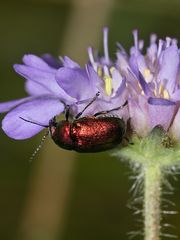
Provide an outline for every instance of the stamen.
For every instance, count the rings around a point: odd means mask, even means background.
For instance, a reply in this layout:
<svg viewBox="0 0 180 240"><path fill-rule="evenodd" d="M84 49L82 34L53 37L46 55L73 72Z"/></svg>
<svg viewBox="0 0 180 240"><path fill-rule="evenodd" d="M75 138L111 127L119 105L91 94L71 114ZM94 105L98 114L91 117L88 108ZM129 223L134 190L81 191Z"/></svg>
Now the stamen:
<svg viewBox="0 0 180 240"><path fill-rule="evenodd" d="M102 77L103 73L102 68L101 66L98 66L97 71L99 77Z"/></svg>
<svg viewBox="0 0 180 240"><path fill-rule="evenodd" d="M157 53L157 59L159 57L162 51L162 46L163 48L164 41L160 39L159 41Z"/></svg>
<svg viewBox="0 0 180 240"><path fill-rule="evenodd" d="M151 73L149 69L147 67L144 71L144 77L147 78L149 77Z"/></svg>
<svg viewBox="0 0 180 240"><path fill-rule="evenodd" d="M115 67L111 67L110 70L111 75L115 69Z"/></svg>
<svg viewBox="0 0 180 240"><path fill-rule="evenodd" d="M161 95L162 95L164 90L164 87L161 83L159 87L159 92L157 92Z"/></svg>
<svg viewBox="0 0 180 240"><path fill-rule="evenodd" d="M168 48L170 46L171 42L171 38L170 37L166 37L166 48Z"/></svg>
<svg viewBox="0 0 180 240"><path fill-rule="evenodd" d="M104 76L105 86L105 91L108 96L110 96L112 93L112 80L110 76L106 75Z"/></svg>
<svg viewBox="0 0 180 240"><path fill-rule="evenodd" d="M163 97L166 99L170 99L170 97L168 92L165 88L163 92Z"/></svg>
<svg viewBox="0 0 180 240"><path fill-rule="evenodd" d="M144 41L143 40L139 40L139 49L142 50L143 50L144 45Z"/></svg>
<svg viewBox="0 0 180 240"><path fill-rule="evenodd" d="M103 71L104 69L104 78L103 78L105 82L105 91L108 96L110 96L112 92L112 79L109 75L109 70L107 66L104 66Z"/></svg>
<svg viewBox="0 0 180 240"><path fill-rule="evenodd" d="M93 54L93 50L92 47L88 47L88 53L89 59L92 65L95 63Z"/></svg>
<svg viewBox="0 0 180 240"><path fill-rule="evenodd" d="M106 63L109 63L109 59L108 44L108 34L109 30L106 26L103 30L103 34L104 34L103 38L104 52L105 59Z"/></svg>
<svg viewBox="0 0 180 240"><path fill-rule="evenodd" d="M154 44L155 42L156 44L157 36L157 35L153 33L153 34L150 35L150 45Z"/></svg>
<svg viewBox="0 0 180 240"><path fill-rule="evenodd" d="M160 84L158 94L159 92L159 96L160 94L163 98L168 99L170 98L168 91L166 90L162 84Z"/></svg>
<svg viewBox="0 0 180 240"><path fill-rule="evenodd" d="M88 49L88 54L90 62L92 65L95 71L97 71L97 63L95 61L93 53L93 50L90 46Z"/></svg>
<svg viewBox="0 0 180 240"><path fill-rule="evenodd" d="M139 46L138 41L138 31L136 30L133 31L134 44L136 51L137 54L139 50L139 48L138 44Z"/></svg>

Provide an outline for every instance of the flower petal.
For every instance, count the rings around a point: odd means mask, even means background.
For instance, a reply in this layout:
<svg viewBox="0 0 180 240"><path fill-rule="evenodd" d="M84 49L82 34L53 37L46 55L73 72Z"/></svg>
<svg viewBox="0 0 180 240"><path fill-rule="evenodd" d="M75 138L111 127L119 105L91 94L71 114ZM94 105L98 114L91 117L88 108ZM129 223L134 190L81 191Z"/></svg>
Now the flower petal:
<svg viewBox="0 0 180 240"><path fill-rule="evenodd" d="M72 97L77 99L78 100L86 99L95 95L96 93L92 91L92 86L87 74L85 70L83 69L78 68L74 69L63 67L57 71L57 73L56 78L57 82L62 89Z"/></svg>
<svg viewBox="0 0 180 240"><path fill-rule="evenodd" d="M58 97L62 100L68 104L74 103L76 100L71 97L66 93L65 93L63 89L60 88L55 79L55 74L53 73L47 72L43 70L37 69L23 65L15 64L14 67L15 71L25 78L34 82L35 82L35 85L31 84L28 89L31 93L31 95L33 91L37 85L37 84L41 85L41 88L39 88L39 95L49 92L49 93ZM44 87L44 89L41 93L41 91ZM33 94L33 95L37 95L35 94Z"/></svg>
<svg viewBox="0 0 180 240"><path fill-rule="evenodd" d="M78 64L74 61L68 57L67 56L63 56L65 57L61 58L61 60L63 64L64 67L73 68L80 68L80 65Z"/></svg>
<svg viewBox="0 0 180 240"><path fill-rule="evenodd" d="M143 76L139 70L139 78L138 79L141 86L145 94L148 96L150 93L149 87Z"/></svg>
<svg viewBox="0 0 180 240"><path fill-rule="evenodd" d="M64 110L64 106L59 100L47 98L38 98L40 99L33 100L20 105L8 113L5 117L2 122L2 127L5 133L10 137L16 139L24 139L32 137L43 129L43 127L32 123L27 122L21 119L20 117L35 122L40 123L43 125L49 125L49 120L53 118L55 115L59 114Z"/></svg>
<svg viewBox="0 0 180 240"><path fill-rule="evenodd" d="M116 65L119 70L120 68L121 73L122 72L128 73L129 66L126 56L123 56L125 55L121 52L119 51L116 53L117 59Z"/></svg>
<svg viewBox="0 0 180 240"><path fill-rule="evenodd" d="M167 131L172 121L173 115L174 117L175 105L153 105L149 104L149 115L151 128L154 128L155 126L160 125Z"/></svg>
<svg viewBox="0 0 180 240"><path fill-rule="evenodd" d="M13 108L32 99L32 97L24 97L26 98L17 99L19 100L14 100L6 102L0 103L0 113L7 112L11 110Z"/></svg>
<svg viewBox="0 0 180 240"><path fill-rule="evenodd" d="M178 73L179 61L179 54L178 49L176 45L173 45L169 47L162 52L162 55L160 63L160 70L158 76L158 78L166 88L170 94L172 94L174 90L176 81L177 71Z"/></svg>
<svg viewBox="0 0 180 240"><path fill-rule="evenodd" d="M25 78L36 82L46 89L50 92L52 92L58 94L59 92L59 88L55 80L55 74L53 73L47 72L43 70L32 67L27 66L25 65L15 64L14 67L15 71L19 74Z"/></svg>
<svg viewBox="0 0 180 240"><path fill-rule="evenodd" d="M122 93L126 88L126 79L127 78L123 77L117 90L116 91L116 96L120 96Z"/></svg>
<svg viewBox="0 0 180 240"><path fill-rule="evenodd" d="M35 55L31 54L27 54L23 56L23 63L28 66L37 69L48 72L54 73L55 71L56 70L52 67L45 61L41 58Z"/></svg>
<svg viewBox="0 0 180 240"><path fill-rule="evenodd" d="M25 89L27 93L33 96L45 95L50 93L49 90L48 90L43 86L40 84L36 82L29 80L28 79L25 83Z"/></svg>
<svg viewBox="0 0 180 240"><path fill-rule="evenodd" d="M91 88L93 93L92 94L93 96L95 92L96 94L97 88L95 87L100 87L100 82L102 81L100 77L99 77L97 73L94 69L90 64L87 64L86 67L86 71L89 79L89 83L91 87L89 88Z"/></svg>
<svg viewBox="0 0 180 240"><path fill-rule="evenodd" d="M53 68L58 69L63 66L61 65L63 64L61 64L59 59L54 58L51 54L43 54L41 57L49 66Z"/></svg>
<svg viewBox="0 0 180 240"><path fill-rule="evenodd" d="M135 131L139 136L143 137L147 135L151 129L150 127L149 118L147 101L143 96L139 95L137 100L131 99L128 100L128 104L129 108L130 119L133 131Z"/></svg>

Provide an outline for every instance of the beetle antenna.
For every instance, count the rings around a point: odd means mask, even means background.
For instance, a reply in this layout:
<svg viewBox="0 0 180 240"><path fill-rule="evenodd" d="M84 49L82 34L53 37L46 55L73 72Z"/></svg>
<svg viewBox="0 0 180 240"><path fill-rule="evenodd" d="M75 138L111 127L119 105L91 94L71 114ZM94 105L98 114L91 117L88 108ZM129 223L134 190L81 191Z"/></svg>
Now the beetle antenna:
<svg viewBox="0 0 180 240"><path fill-rule="evenodd" d="M97 117L98 116L103 114L107 114L113 111L116 111L121 109L127 105L128 103L127 99L124 104L119 107L115 108L105 111L101 111L94 114L93 116Z"/></svg>
<svg viewBox="0 0 180 240"><path fill-rule="evenodd" d="M48 128L50 126L48 125L44 125L36 121L29 120L22 117L18 117L21 119L25 121L33 124L38 125L42 127Z"/></svg>
<svg viewBox="0 0 180 240"><path fill-rule="evenodd" d="M95 101L96 101L97 98L100 94L100 92L98 91L93 99L86 105L84 109L75 116L75 119L78 119L90 105Z"/></svg>
<svg viewBox="0 0 180 240"><path fill-rule="evenodd" d="M45 141L47 136L48 136L49 132L48 130L42 138L39 145L38 146L33 153L29 159L29 162L32 162L37 154L40 150L44 144Z"/></svg>

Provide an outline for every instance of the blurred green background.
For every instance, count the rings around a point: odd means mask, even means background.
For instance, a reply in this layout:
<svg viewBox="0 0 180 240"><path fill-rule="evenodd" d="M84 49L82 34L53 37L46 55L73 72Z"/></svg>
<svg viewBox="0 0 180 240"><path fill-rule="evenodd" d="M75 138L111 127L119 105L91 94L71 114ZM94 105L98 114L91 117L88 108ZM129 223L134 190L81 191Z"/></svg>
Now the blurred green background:
<svg viewBox="0 0 180 240"><path fill-rule="evenodd" d="M127 165L114 158L109 157L108 153L96 154L77 154L59 149L49 139L31 164L29 158L40 142L42 134L26 141L12 141L0 130L0 239L7 240L90 240L128 239L127 233L141 229L142 223L137 221L141 217L133 214L133 210L126 206L132 195L129 191L133 181L128 178L132 175ZM33 53L39 55L46 53L51 53L55 56L62 55L68 55L83 64L87 58L86 49L89 45L102 48L102 27L106 25L110 27L110 37L109 41L111 56L114 57L116 40L120 42L127 49L132 43L132 29L139 28L140 38L145 39L147 45L150 33L155 32L161 37L172 36L180 39L180 2L176 0L145 1L141 0L79 0L75 1L45 0L22 0L6 1L0 0L0 102L26 96L23 86L24 80L13 71L12 64L21 62L22 56L26 53ZM165 231L180 236L180 214L165 217L165 221L177 227L174 229ZM176 210L180 211L180 181L170 180L175 187L175 194L167 198L176 203ZM168 208L174 210L173 206Z"/></svg>

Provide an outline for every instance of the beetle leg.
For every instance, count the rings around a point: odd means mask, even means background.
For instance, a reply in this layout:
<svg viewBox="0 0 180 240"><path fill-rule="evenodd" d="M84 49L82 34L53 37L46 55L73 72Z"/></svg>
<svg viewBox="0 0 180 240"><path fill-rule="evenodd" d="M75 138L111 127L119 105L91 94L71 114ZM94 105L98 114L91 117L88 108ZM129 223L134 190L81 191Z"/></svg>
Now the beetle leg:
<svg viewBox="0 0 180 240"><path fill-rule="evenodd" d="M128 104L128 102L127 100L124 104L119 107L109 110L105 111L101 111L94 114L94 117L104 114L108 114L109 112L116 111L121 109Z"/></svg>
<svg viewBox="0 0 180 240"><path fill-rule="evenodd" d="M97 92L94 98L86 105L84 109L75 116L75 119L78 119L89 106L95 101L96 101L97 98L100 94L100 92Z"/></svg>
<svg viewBox="0 0 180 240"><path fill-rule="evenodd" d="M68 120L70 111L70 107L71 106L67 105L65 107L65 118L67 122Z"/></svg>

